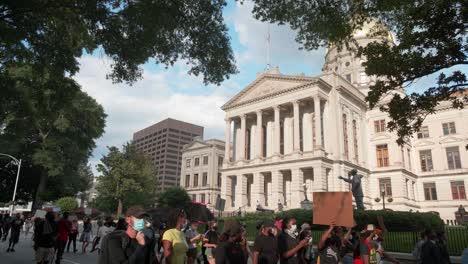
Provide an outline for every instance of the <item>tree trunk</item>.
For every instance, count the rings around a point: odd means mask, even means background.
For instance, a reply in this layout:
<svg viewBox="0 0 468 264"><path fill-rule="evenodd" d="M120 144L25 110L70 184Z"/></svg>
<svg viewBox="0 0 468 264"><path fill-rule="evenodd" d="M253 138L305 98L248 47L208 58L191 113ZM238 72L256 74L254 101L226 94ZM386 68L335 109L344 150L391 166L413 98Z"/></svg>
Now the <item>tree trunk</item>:
<svg viewBox="0 0 468 264"><path fill-rule="evenodd" d="M122 215L123 206L122 201L121 199L118 199L118 202L117 215L120 216Z"/></svg>
<svg viewBox="0 0 468 264"><path fill-rule="evenodd" d="M47 184L47 180L48 176L47 173L41 172L40 175L40 181L36 191L35 199L34 204L35 204L34 209L41 209L43 204L43 200L42 200L41 196L44 192L46 188Z"/></svg>

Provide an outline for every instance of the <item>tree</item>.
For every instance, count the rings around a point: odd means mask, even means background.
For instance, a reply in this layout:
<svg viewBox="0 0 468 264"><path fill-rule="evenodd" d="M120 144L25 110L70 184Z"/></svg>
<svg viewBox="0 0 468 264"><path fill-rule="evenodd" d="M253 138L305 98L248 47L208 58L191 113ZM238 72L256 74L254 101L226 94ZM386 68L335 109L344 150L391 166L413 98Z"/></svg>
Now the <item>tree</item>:
<svg viewBox="0 0 468 264"><path fill-rule="evenodd" d="M98 192L98 196L96 200L96 206L100 209L112 209L117 208L117 214L121 216L124 205L126 207L134 205L138 205L146 207L154 204L156 193L156 180L157 172L149 158L145 154L138 152L132 144L127 143L123 147L122 151L114 146L109 148L109 153L101 158L101 162L97 167L98 171L102 174L98 179L98 183L96 188Z"/></svg>
<svg viewBox="0 0 468 264"><path fill-rule="evenodd" d="M52 201L60 197L74 195L81 189L85 180L79 177L78 171L81 165L86 163L95 145L95 140L101 136L104 131L106 113L96 101L81 90L79 85L72 78L51 74L38 75L30 65L18 65L0 72L0 99L0 150L23 159L23 163L20 183L29 178L32 184L27 187L28 196L35 196L35 208L40 207L43 201Z"/></svg>
<svg viewBox="0 0 468 264"><path fill-rule="evenodd" d="M70 213L78 207L78 204L75 197L63 197L59 199L55 202L56 207L57 206L60 207L62 213L63 212L68 212Z"/></svg>
<svg viewBox="0 0 468 264"><path fill-rule="evenodd" d="M468 96L453 96L468 87L466 75L453 67L468 64L468 40L467 27L468 5L466 1L414 1L410 0L396 1L379 0L369 1L329 1L325 0L315 1L284 1L254 0L254 16L263 21L290 25L297 33L297 40L304 48L309 50L327 46L332 43L340 48L355 49L358 55L364 56L367 60L364 64L368 76L375 75L379 80L371 87L367 98L370 108L378 107L389 114L391 120L388 124L389 130L398 132L398 144L402 144L419 129L425 117L435 112L438 104L442 101L451 101L456 109L468 103ZM364 47L356 47L353 37L354 32L370 21L376 21L378 26L370 34L388 34L387 29L395 34L397 41L394 45L387 42L374 42ZM422 93L413 93L407 96L394 95L387 105L380 105L379 100L390 92L410 85L418 79L436 73L440 74L436 82Z"/></svg>
<svg viewBox="0 0 468 264"><path fill-rule="evenodd" d="M7 0L0 3L0 71L5 67L20 63L31 64L34 70L42 74L47 72L55 75L74 74L79 71L79 64L77 60L85 52L91 53L97 49L112 59L112 71L108 76L117 82L127 81L131 83L141 77L141 65L151 58L155 63L170 66L181 60L190 65L189 73L196 75L203 74L204 82L219 83L236 71L233 53L229 42L228 31L222 16L222 9L227 3L223 0L202 0L162 1L142 0L136 1L102 0L87 1L77 0L63 0L59 1L45 0Z"/></svg>
<svg viewBox="0 0 468 264"><path fill-rule="evenodd" d="M191 200L186 190L180 187L172 187L167 189L159 195L158 200L158 206L164 207L175 208L180 208L185 209L190 204Z"/></svg>

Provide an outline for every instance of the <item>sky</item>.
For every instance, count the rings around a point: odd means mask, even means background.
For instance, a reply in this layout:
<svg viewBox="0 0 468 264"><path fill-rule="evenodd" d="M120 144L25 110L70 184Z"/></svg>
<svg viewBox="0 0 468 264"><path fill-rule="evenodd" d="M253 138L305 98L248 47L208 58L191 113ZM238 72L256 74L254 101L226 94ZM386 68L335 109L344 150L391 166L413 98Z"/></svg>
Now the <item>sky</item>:
<svg viewBox="0 0 468 264"><path fill-rule="evenodd" d="M144 71L142 79L131 86L124 84L113 84L111 80L106 80L106 74L110 72L110 59L97 52L83 56L79 61L81 65L80 71L74 78L81 85L83 90L98 101L104 108L107 115L105 133L102 137L97 140L90 163L96 173L95 166L107 151L107 146L119 146L131 140L133 133L169 117L203 126L205 139L215 138L224 140L224 113L221 106L250 83L255 80L257 73L264 71L268 65L267 44L268 27L270 31L270 65L279 67L282 74L296 74L303 73L310 76L318 75L324 62L325 50L321 49L310 51L299 50L299 45L295 40L296 33L287 26L270 25L253 19L251 12L253 4L246 0L243 5L237 1L229 1L228 5L224 10L225 21L228 26L231 45L234 52L239 73L232 76L220 85L204 85L201 77L192 76L187 73L189 69L183 61L178 62L174 66L167 69L162 65L157 65L151 60L143 66ZM420 91L422 87L432 82L434 77L429 77L415 84L414 90Z"/></svg>

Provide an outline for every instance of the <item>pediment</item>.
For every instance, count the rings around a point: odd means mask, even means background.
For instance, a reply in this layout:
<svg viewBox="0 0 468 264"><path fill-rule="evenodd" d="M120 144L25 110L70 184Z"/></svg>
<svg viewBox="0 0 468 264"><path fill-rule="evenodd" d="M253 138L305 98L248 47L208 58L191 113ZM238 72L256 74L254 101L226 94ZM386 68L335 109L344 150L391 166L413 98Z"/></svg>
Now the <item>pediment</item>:
<svg viewBox="0 0 468 264"><path fill-rule="evenodd" d="M435 142L428 140L419 140L418 142L414 144L415 147L426 146L434 145L435 143Z"/></svg>
<svg viewBox="0 0 468 264"><path fill-rule="evenodd" d="M264 98L285 92L317 81L316 78L307 77L303 76L266 74L263 74L236 95L224 105L221 107L224 109L247 103Z"/></svg>
<svg viewBox="0 0 468 264"><path fill-rule="evenodd" d="M204 147L210 146L210 145L201 141L198 141L196 140L192 142L191 143L184 146L184 150L196 149Z"/></svg>
<svg viewBox="0 0 468 264"><path fill-rule="evenodd" d="M378 135L374 135L371 139L373 141L387 140L391 139L391 136L387 134L376 134Z"/></svg>
<svg viewBox="0 0 468 264"><path fill-rule="evenodd" d="M463 141L463 139L451 136L448 136L450 137L445 138L439 142L442 144L449 143L453 143Z"/></svg>

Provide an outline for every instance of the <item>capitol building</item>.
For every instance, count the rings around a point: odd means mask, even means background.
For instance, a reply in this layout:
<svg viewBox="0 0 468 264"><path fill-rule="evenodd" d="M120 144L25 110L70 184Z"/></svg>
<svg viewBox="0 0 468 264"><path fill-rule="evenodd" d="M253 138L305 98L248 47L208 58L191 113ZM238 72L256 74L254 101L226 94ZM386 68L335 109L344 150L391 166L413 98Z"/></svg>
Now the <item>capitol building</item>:
<svg viewBox="0 0 468 264"><path fill-rule="evenodd" d="M382 198L386 201L386 208L403 211L438 212L443 220L454 220L459 205L468 206L465 189L468 184L468 151L464 148L468 143L468 109L452 109L450 102L443 102L438 106L436 114L430 115L425 119L420 131L401 147L396 143L397 135L386 128L389 117L377 109L370 110L365 100L369 87L376 81L375 77L367 76L362 66L363 58L357 57L353 51L331 46L327 51L322 74L313 77L304 75L284 75L277 66L258 74L256 79L221 107L225 112L225 137L224 158L219 170L220 195L225 201L225 211L255 211L257 207L273 210L299 208L306 196L311 201L313 192L349 191L349 184L337 178L341 176L347 177L349 171L355 169L362 175L365 207L369 209L382 209ZM359 46L375 41L394 42L390 34L380 37L370 36L368 26L354 35ZM383 104L396 93L405 95L404 89L399 89L381 99Z"/></svg>

